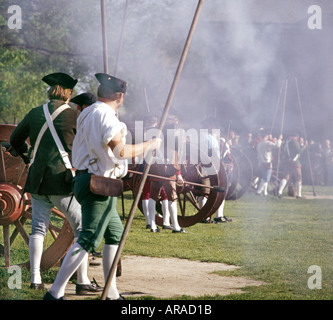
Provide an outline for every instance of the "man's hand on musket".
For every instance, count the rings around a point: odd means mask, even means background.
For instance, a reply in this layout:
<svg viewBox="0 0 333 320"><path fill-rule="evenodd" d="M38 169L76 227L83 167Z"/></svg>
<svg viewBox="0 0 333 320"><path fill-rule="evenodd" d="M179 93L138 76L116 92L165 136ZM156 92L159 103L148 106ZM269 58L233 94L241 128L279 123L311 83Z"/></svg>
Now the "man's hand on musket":
<svg viewBox="0 0 333 320"><path fill-rule="evenodd" d="M177 174L176 177L176 182L177 186L182 186L184 185L184 181L182 176L181 174Z"/></svg>

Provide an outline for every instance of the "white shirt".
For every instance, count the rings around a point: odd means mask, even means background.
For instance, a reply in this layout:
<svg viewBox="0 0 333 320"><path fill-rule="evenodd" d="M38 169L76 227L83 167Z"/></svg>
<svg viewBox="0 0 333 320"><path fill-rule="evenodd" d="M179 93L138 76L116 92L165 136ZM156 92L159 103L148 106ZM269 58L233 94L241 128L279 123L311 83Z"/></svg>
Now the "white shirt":
<svg viewBox="0 0 333 320"><path fill-rule="evenodd" d="M273 142L268 140L264 140L260 142L257 146L257 156L259 164L264 163L271 163L272 161L272 153L271 148L276 148L281 146L282 141L279 139L275 142Z"/></svg>
<svg viewBox="0 0 333 320"><path fill-rule="evenodd" d="M218 138L213 134L208 134L208 130L204 129L200 131L200 152L199 159L202 163L202 175L213 175L220 170L220 151L219 137ZM219 136L219 130L217 135Z"/></svg>
<svg viewBox="0 0 333 320"><path fill-rule="evenodd" d="M117 158L107 144L113 139L117 133L121 133L124 145L126 141L127 129L126 124L120 121L116 116L116 112L109 106L101 101L97 102L84 109L77 120L77 132L73 142L72 157L73 166L77 169L81 170L88 169L88 172L98 175L114 178L121 178L127 174L128 163L127 160Z"/></svg>

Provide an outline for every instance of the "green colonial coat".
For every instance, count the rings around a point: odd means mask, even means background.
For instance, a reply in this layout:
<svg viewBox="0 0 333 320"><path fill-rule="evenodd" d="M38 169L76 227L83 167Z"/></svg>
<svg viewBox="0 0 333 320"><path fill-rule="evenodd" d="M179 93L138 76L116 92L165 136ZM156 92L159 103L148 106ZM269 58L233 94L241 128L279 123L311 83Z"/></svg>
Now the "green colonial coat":
<svg viewBox="0 0 333 320"><path fill-rule="evenodd" d="M69 182L70 175L65 166L49 129L47 129L42 137L34 162L30 167L26 185L25 191L33 194L48 195L68 195L71 191L71 185ZM11 135L10 140L11 145L18 153L23 158L26 151L26 146L25 141L29 138L32 148L34 148L39 131L46 121L43 110L43 105L32 109L18 125ZM76 121L78 114L77 110L68 108L59 115L54 121L54 125L58 135L71 160L71 153L73 140L76 132ZM50 115L65 102L58 100L51 100L48 104Z"/></svg>

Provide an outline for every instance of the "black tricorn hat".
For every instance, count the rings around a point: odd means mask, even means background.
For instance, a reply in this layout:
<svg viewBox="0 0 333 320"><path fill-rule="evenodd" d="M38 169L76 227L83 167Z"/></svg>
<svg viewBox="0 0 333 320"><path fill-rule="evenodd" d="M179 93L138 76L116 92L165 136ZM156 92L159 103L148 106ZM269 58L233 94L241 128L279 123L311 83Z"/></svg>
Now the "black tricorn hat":
<svg viewBox="0 0 333 320"><path fill-rule="evenodd" d="M83 93L79 95L78 95L70 100L70 102L72 102L82 107L84 105L88 105L88 106L96 102L97 100L96 96L89 92L85 92L87 93Z"/></svg>
<svg viewBox="0 0 333 320"><path fill-rule="evenodd" d="M50 86L59 85L65 88L66 89L73 89L79 80L73 78L67 74L59 72L56 73L53 73L43 77L42 80Z"/></svg>
<svg viewBox="0 0 333 320"><path fill-rule="evenodd" d="M126 93L127 83L124 81L120 79L104 73L96 73L95 76L101 85L102 85L106 86L110 88L115 92L121 92L125 94Z"/></svg>

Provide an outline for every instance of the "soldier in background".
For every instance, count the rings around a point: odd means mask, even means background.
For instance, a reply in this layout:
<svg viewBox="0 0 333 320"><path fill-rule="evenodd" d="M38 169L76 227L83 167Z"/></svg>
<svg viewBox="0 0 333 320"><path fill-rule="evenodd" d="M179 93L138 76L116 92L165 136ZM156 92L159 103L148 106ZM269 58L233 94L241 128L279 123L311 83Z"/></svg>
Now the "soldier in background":
<svg viewBox="0 0 333 320"><path fill-rule="evenodd" d="M150 167L150 173L152 174L175 179L177 181L167 181L155 178L150 178L150 195L148 205L149 216L150 220L151 232L159 232L155 222L156 202L158 201L161 188L163 187L166 193L169 203L169 210L172 227L172 233L185 233L185 229L181 228L178 222L178 210L177 206L178 198L176 187L176 185L183 185L184 182L181 173L180 167L178 163L178 146L177 142L173 147L168 146L167 135L168 137L168 130L175 134L173 136L176 140L176 131L178 123L177 116L169 115L165 123L163 132L164 150L157 152L155 160L159 160L159 163L153 163Z"/></svg>
<svg viewBox="0 0 333 320"><path fill-rule="evenodd" d="M301 143L299 132L295 132L289 136L286 141L285 144L282 156L282 166L284 174L284 178L281 180L278 191L278 197L282 199L282 194L284 189L291 179L293 177L295 181L296 187L296 198L302 198L302 165L300 161L300 157L302 153L306 150L307 146L307 142Z"/></svg>
<svg viewBox="0 0 333 320"><path fill-rule="evenodd" d="M148 209L150 194L150 190L151 180L148 176L143 189L142 196L142 208L146 221L146 228L154 230L158 233L160 231L158 227L151 228L151 223L149 215L149 207ZM168 198L163 186L162 186L160 190L160 195L161 205L163 217L163 229L173 229L170 225L170 216ZM149 129L156 128L157 126L158 117L155 114L149 113L145 115L143 123L144 127L145 134ZM141 167L143 172L144 163Z"/></svg>
<svg viewBox="0 0 333 320"><path fill-rule="evenodd" d="M70 102L75 103L77 106L77 110L81 112L87 107L96 102L97 100L96 96L89 92L85 92L71 99Z"/></svg>
<svg viewBox="0 0 333 320"><path fill-rule="evenodd" d="M268 189L268 185L270 181L272 173L273 167L273 163L272 148L280 148L282 143L282 134L277 140L273 140L268 132L264 131L262 133L262 140L257 144L256 148L257 154L260 179L259 185L255 194L260 195L262 192L267 197Z"/></svg>

